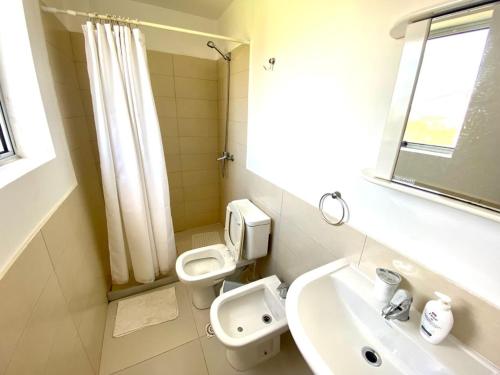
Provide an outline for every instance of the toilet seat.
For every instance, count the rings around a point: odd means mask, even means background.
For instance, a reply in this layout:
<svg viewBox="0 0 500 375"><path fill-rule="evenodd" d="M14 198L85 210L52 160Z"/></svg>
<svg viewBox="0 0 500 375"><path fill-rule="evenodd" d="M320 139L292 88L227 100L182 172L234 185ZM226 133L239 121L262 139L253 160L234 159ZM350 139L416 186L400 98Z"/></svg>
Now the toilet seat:
<svg viewBox="0 0 500 375"><path fill-rule="evenodd" d="M236 267L236 262L227 246L220 244L216 244L188 251L180 255L176 263L176 269L178 277L186 283L201 283L206 280L213 284L213 280L221 279L235 271Z"/></svg>
<svg viewBox="0 0 500 375"><path fill-rule="evenodd" d="M242 256L242 250L244 238L245 224L243 216L237 204L231 202L227 208L224 236L226 244L221 244L211 245L187 251L180 255L176 262L176 271L180 280L188 284L209 285L213 285L235 271L237 264Z"/></svg>

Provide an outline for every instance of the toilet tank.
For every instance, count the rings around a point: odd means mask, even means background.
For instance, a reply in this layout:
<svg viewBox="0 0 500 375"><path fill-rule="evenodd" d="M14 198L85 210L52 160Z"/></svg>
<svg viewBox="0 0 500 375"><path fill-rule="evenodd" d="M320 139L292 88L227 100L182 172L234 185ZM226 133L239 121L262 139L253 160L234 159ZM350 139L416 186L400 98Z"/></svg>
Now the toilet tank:
<svg viewBox="0 0 500 375"><path fill-rule="evenodd" d="M266 256L268 251L268 246L271 224L271 218L267 215L251 202L247 199L232 201L238 205L245 222L245 227L243 251L243 259L251 260Z"/></svg>

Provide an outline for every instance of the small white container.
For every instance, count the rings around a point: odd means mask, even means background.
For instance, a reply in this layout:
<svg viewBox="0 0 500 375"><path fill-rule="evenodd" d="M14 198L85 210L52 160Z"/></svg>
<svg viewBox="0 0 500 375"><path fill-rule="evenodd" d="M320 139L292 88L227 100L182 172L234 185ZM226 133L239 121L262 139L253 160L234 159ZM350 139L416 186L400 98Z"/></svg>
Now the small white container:
<svg viewBox="0 0 500 375"><path fill-rule="evenodd" d="M381 268L377 268L374 286L374 296L377 300L381 302L388 303L398 288L403 278L397 273L393 271L387 269Z"/></svg>
<svg viewBox="0 0 500 375"><path fill-rule="evenodd" d="M444 340L451 330L454 322L453 315L451 309L451 298L439 292L435 292L435 295L439 298L436 300L430 300L425 306L421 320L420 333L425 340L433 344L438 344Z"/></svg>

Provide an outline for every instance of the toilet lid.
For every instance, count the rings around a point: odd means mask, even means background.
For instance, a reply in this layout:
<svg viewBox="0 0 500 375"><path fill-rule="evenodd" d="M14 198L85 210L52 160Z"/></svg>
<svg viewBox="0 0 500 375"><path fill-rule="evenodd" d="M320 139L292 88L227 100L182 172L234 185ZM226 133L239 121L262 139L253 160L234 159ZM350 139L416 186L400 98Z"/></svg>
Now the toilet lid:
<svg viewBox="0 0 500 375"><path fill-rule="evenodd" d="M244 239L245 224L243 216L237 204L231 201L227 207L226 211L225 234L225 239L226 245L230 251L234 258L236 262L240 260L242 256L242 251Z"/></svg>

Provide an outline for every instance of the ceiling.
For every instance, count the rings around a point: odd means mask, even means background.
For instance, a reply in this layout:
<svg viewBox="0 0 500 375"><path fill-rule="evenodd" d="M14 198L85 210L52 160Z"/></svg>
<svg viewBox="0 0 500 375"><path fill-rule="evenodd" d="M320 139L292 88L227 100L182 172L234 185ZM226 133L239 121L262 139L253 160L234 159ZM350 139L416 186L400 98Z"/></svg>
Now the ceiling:
<svg viewBox="0 0 500 375"><path fill-rule="evenodd" d="M138 2L170 9L195 15L212 19L218 19L233 0L133 0Z"/></svg>

